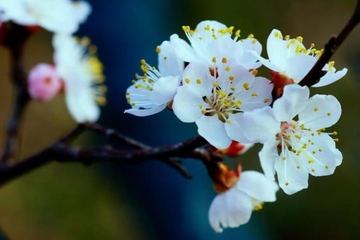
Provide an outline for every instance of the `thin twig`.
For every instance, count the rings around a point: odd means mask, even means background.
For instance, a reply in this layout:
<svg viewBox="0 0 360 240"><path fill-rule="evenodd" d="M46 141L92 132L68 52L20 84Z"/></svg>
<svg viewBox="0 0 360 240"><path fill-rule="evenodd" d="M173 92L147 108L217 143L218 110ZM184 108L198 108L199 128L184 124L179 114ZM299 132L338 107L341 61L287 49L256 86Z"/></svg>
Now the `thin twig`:
<svg viewBox="0 0 360 240"><path fill-rule="evenodd" d="M6 132L6 137L4 149L1 158L1 162L5 163L15 158L15 154L19 144L19 127L27 105L30 99L29 95L27 91L27 84L26 75L22 64L22 57L24 45L30 33L24 28L15 24L9 24L5 26L7 26L7 30L5 42L5 46L7 46L10 52L11 64L11 81L14 87L15 93L15 99L11 115L8 122Z"/></svg>
<svg viewBox="0 0 360 240"><path fill-rule="evenodd" d="M143 143L131 138L124 135L114 129L106 128L97 124L91 123L85 123L81 125L90 130L108 137L109 140L111 140L134 147L140 149L149 149L152 147Z"/></svg>
<svg viewBox="0 0 360 240"><path fill-rule="evenodd" d="M357 25L360 21L360 0L358 0L355 10L353 14L348 22L337 37L332 37L325 46L324 51L316 63L306 76L298 84L302 86L307 86L309 87L319 82L320 79L324 74L322 70L324 66L328 63L330 59L340 46L353 30Z"/></svg>
<svg viewBox="0 0 360 240"><path fill-rule="evenodd" d="M76 135L84 128L80 125L64 137L50 146L39 152L10 166L4 165L0 165L0 186L7 182L25 174L43 165L52 161L65 162L76 162L86 164L91 164L97 162L113 162L140 163L146 161L167 158L170 156L185 157L191 156L191 152L195 149L207 143L207 141L201 137L197 137L172 145L144 150L124 151L119 150L108 147L104 147L89 149L70 147L63 143ZM174 168L185 176L189 175L186 169L181 165L175 165L177 161L172 161ZM165 163L169 164L173 166L168 162Z"/></svg>
<svg viewBox="0 0 360 240"><path fill-rule="evenodd" d="M145 160L155 160L159 158L165 158L170 156L181 157L188 157L193 150L207 143L205 139L199 136L188 140L172 145L150 148L152 149L138 150L127 151L122 150L114 149L110 147L103 147L97 148L87 149L76 147L69 147L61 143L54 145L51 150L56 158L57 161L66 162L81 162L85 164L89 164L97 162L101 162L105 161L112 162L126 162L137 163L141 162Z"/></svg>
<svg viewBox="0 0 360 240"><path fill-rule="evenodd" d="M25 174L31 172L31 171L52 161L54 156L53 155L52 147L57 144L63 142L67 141L72 138L79 134L82 129L79 125L75 129L70 132L65 136L55 143L49 146L43 150L29 157L11 165L1 164L0 167L0 185L1 185Z"/></svg>
<svg viewBox="0 0 360 240"><path fill-rule="evenodd" d="M84 126L89 129L95 132L102 134L106 136L111 140L114 140L120 143L128 145L134 147L138 149L142 149L144 150L151 149L152 147L145 144L136 140L126 136L120 133L114 129L107 129L97 124L89 123L85 123ZM159 160L167 164L176 170L186 178L188 179L192 178L191 174L187 171L188 170L182 166L181 160L173 157L169 158L160 158Z"/></svg>

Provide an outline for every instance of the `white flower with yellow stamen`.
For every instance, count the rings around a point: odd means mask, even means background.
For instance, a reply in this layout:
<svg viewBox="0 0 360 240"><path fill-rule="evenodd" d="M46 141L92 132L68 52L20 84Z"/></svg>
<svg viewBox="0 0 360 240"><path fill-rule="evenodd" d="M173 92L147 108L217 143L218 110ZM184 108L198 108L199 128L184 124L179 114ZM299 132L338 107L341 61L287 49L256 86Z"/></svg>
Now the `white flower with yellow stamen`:
<svg viewBox="0 0 360 240"><path fill-rule="evenodd" d="M279 88L283 88L284 85L291 83L297 83L302 80L315 64L322 52L322 50L316 50L313 43L309 49L306 49L302 42L302 37L299 37L292 39L288 36L283 37L282 33L278 30L274 29L270 34L267 40L267 51L269 60L262 58L258 52L252 51L252 54L257 57L262 64L273 71L273 72L275 88L277 88L276 84L279 84ZM345 68L340 71L336 71L334 67L334 62L330 62L323 67L324 75L319 79L321 80L312 87L319 87L328 85L340 79L347 73L347 69Z"/></svg>
<svg viewBox="0 0 360 240"><path fill-rule="evenodd" d="M190 45L183 41L175 41L174 44L176 53L183 61L188 62L207 61L209 65L212 65L213 58L220 59L225 55L229 61L233 61L243 66L248 69L257 69L262 64L253 55L249 53L249 49L259 54L261 53L262 47L260 43L256 40L251 33L246 39L239 40L240 34L239 30L235 32L235 38L232 38L234 29L234 27L228 27L221 23L214 21L207 20L199 23L195 29L196 30L191 30L189 26L182 26L191 44Z"/></svg>
<svg viewBox="0 0 360 240"><path fill-rule="evenodd" d="M10 20L20 25L33 26L40 26L49 31L57 33L65 33L70 34L77 31L79 24L84 22L91 11L91 7L86 1L79 1L73 2L70 0L0 0L0 12L3 11L3 18L6 20Z"/></svg>
<svg viewBox="0 0 360 240"><path fill-rule="evenodd" d="M78 122L94 122L99 118L100 112L98 104L103 105L106 101L105 94L106 88L103 84L104 78L103 72L103 67L96 55L96 46L89 46L90 42L88 38L76 39L70 35L56 34L53 39L53 45L55 50L54 57L55 66L58 73L64 82L65 100L71 116Z"/></svg>
<svg viewBox="0 0 360 240"><path fill-rule="evenodd" d="M173 45L172 44L175 39L180 41L179 36L175 34L170 37L170 41L164 41L161 45L156 48L156 50L159 55L159 70L149 65L143 59L141 62L141 69L144 75L140 76L137 76L137 81L134 81L134 84L127 89L126 95L128 103L133 107L125 111L125 113L129 113L138 116L147 116L155 114L165 109L168 103L172 101L176 93L184 67L184 62L176 56Z"/></svg>
<svg viewBox="0 0 360 240"><path fill-rule="evenodd" d="M189 64L184 71L182 85L178 89L172 105L174 112L179 119L184 122L196 122L199 134L215 147L221 149L227 148L237 134L234 129L238 125L243 123L235 121L236 116L242 114L243 112L250 111L269 105L271 102L271 96L272 86L267 79L253 76L255 72L251 72L240 65L228 63L226 58L220 58L216 63L213 68L209 68L208 63L200 63L194 62Z"/></svg>
<svg viewBox="0 0 360 240"><path fill-rule="evenodd" d="M309 89L295 84L285 86L283 96L275 101L272 108L268 107L249 113L244 113L243 118L244 123L242 126L243 134L255 142L262 141L264 145L259 154L262 167L267 177L273 179L276 171L280 187L289 195L308 187L308 174L315 176L323 176L333 174L336 167L342 163L342 155L335 145L336 139L331 138L330 135L336 135L336 132L330 133L324 132L326 128L331 126L337 122L341 114L341 108L340 104L336 98L330 95L315 95L309 99Z"/></svg>
<svg viewBox="0 0 360 240"><path fill-rule="evenodd" d="M263 174L255 171L245 171L240 173L240 170L238 166L237 172L230 171L223 167L224 171L221 180L224 182L219 182L214 185L216 190L216 185L222 185L221 189L223 189L214 199L211 204L208 215L211 227L217 232L222 232L224 228L234 228L247 223L250 219L252 211L262 210L264 202L274 202L276 199L276 193L279 188L275 181L267 179Z"/></svg>

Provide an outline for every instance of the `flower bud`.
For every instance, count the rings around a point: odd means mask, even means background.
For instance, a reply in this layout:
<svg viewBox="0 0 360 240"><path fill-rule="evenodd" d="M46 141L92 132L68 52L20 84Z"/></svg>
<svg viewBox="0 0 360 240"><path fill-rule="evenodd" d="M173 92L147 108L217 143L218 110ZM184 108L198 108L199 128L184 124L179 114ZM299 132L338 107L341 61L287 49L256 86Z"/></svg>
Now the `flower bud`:
<svg viewBox="0 0 360 240"><path fill-rule="evenodd" d="M232 142L228 148L224 149L219 149L217 150L218 152L233 158L237 157L242 154L243 154L250 148L255 144L246 144L235 141L232 141Z"/></svg>
<svg viewBox="0 0 360 240"><path fill-rule="evenodd" d="M236 171L233 171L229 166L222 162L208 162L206 165L208 172L209 175L213 182L214 190L218 193L222 193L228 190L235 185L238 180L240 176L241 170L241 165L237 163Z"/></svg>
<svg viewBox="0 0 360 240"><path fill-rule="evenodd" d="M60 77L57 73L55 67L52 65L41 63L33 68L30 72L28 76L28 91L30 96L34 99L43 102L50 100L57 95L62 88L63 82Z"/></svg>

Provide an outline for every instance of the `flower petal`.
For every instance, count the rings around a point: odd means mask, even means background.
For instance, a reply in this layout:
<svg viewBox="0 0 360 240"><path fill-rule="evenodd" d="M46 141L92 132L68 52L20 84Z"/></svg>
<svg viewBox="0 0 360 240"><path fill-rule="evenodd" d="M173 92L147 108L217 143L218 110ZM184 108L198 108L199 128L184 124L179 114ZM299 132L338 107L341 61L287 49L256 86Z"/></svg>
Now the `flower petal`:
<svg viewBox="0 0 360 240"><path fill-rule="evenodd" d="M245 112L247 111L251 111L260 108L262 108L268 105L272 102L272 95L271 93L273 88L273 84L267 79L262 77L256 77L254 83L251 85L249 90L243 92L239 97L242 101L241 110Z"/></svg>
<svg viewBox="0 0 360 240"><path fill-rule="evenodd" d="M65 82L66 86L65 99L67 106L71 115L75 120L75 121L79 123L90 122L94 122L98 119L100 115L100 111L99 107L95 101L90 88L86 89L86 87L78 87L76 81L69 81ZM79 92L78 89L83 89Z"/></svg>
<svg viewBox="0 0 360 240"><path fill-rule="evenodd" d="M179 38L177 34L173 34L170 38L170 41L164 41L160 46L160 51L158 56L158 60L159 62L158 67L160 72L163 77L170 76L176 76L181 75L184 69L184 63L178 56L172 44L173 44L174 41L183 41L183 40Z"/></svg>
<svg viewBox="0 0 360 240"><path fill-rule="evenodd" d="M173 99L176 93L180 80L179 76L167 76L169 77L164 77L160 78L154 83L153 87L153 91L151 91L150 96L150 100L155 104L165 104Z"/></svg>
<svg viewBox="0 0 360 240"><path fill-rule="evenodd" d="M281 98L278 99L274 102L273 107L274 113L276 120L280 121L287 121L291 120L300 112L305 108L307 101L309 97L309 91L308 87L304 86L302 87L296 84L292 84L284 87L284 92Z"/></svg>
<svg viewBox="0 0 360 240"><path fill-rule="evenodd" d="M175 51L176 55L177 56L185 62L192 62L196 60L197 59L196 54L192 47L186 42L182 39L178 38L174 38L172 41L172 45Z"/></svg>
<svg viewBox="0 0 360 240"><path fill-rule="evenodd" d="M259 153L260 163L266 177L271 180L275 180L275 164L276 160L279 156L277 151L277 147L279 143L279 142L275 140L275 136L274 139L268 141L264 143L263 147Z"/></svg>
<svg viewBox="0 0 360 240"><path fill-rule="evenodd" d="M271 70L276 72L280 72L284 71L285 67L283 68L282 68L278 66L274 63L270 62L271 61L260 56L257 52L250 50L248 50L248 52L258 59L260 62L261 63L265 66Z"/></svg>
<svg viewBox="0 0 360 240"><path fill-rule="evenodd" d="M197 119L196 123L198 127L198 133L207 140L210 144L219 149L224 149L228 147L231 143L231 140L227 134L225 130L225 128L224 123L219 120L217 115L213 115L215 116L202 116L198 121Z"/></svg>
<svg viewBox="0 0 360 240"><path fill-rule="evenodd" d="M243 65L244 67L248 69L252 68L254 69L258 68L261 64L261 63L256 61L259 59L250 52L251 51L255 52L259 57L262 51L262 45L254 38L246 38L241 41L237 42L240 43L243 50L243 52L238 58L239 63Z"/></svg>
<svg viewBox="0 0 360 240"><path fill-rule="evenodd" d="M280 157L276 160L275 169L277 173L279 184L286 194L290 195L295 193L303 189L308 187L308 173L307 169L301 166L301 162L299 157L294 153L284 148Z"/></svg>
<svg viewBox="0 0 360 240"><path fill-rule="evenodd" d="M320 87L328 85L342 78L347 73L348 69L346 68L345 68L340 71L334 72L336 73L328 72L323 76L317 84L312 85L312 87Z"/></svg>
<svg viewBox="0 0 360 240"><path fill-rule="evenodd" d="M335 124L339 119L341 115L342 109L341 111L341 106L338 100L334 96L330 95L321 95L317 94L310 98L307 102L305 109L299 113L299 124L304 124L306 128L310 128L316 130L329 127Z"/></svg>
<svg viewBox="0 0 360 240"><path fill-rule="evenodd" d="M199 105L203 103L202 96L196 91L197 90L189 87L181 86L178 89L173 101L172 108L174 112L174 113L181 121L186 122L193 122L200 118L202 115Z"/></svg>
<svg viewBox="0 0 360 240"><path fill-rule="evenodd" d="M314 176L324 176L334 174L335 168L341 164L343 158L341 152L337 149L336 149L334 140L326 133L321 133L320 135L316 134L311 138L311 144L308 144L306 150L302 151L305 153L298 155L303 159L301 160L306 164L302 164L307 168L307 170L310 174Z"/></svg>
<svg viewBox="0 0 360 240"><path fill-rule="evenodd" d="M283 38L282 34L279 30L275 29L274 28L268 37L267 42L267 51L269 59L270 62L276 66L279 71L284 71L286 68L288 55L288 51L287 46L286 48L287 43ZM276 69L272 69L272 70L277 71ZM262 64L266 65L265 63Z"/></svg>
<svg viewBox="0 0 360 240"><path fill-rule="evenodd" d="M251 216L252 210L251 198L247 195L241 191L236 188L231 188L231 189L222 194L216 196L210 206L209 213L208 215L210 224L216 232L221 232L223 231L222 227L226 228L229 227L237 227L248 222Z"/></svg>
<svg viewBox="0 0 360 240"><path fill-rule="evenodd" d="M241 172L240 178L236 186L238 189L244 192L251 197L256 199L260 201L273 202L276 200L276 192L277 192L279 188L276 182L269 179L265 177L265 175L259 172L253 171L243 171L245 172Z"/></svg>
<svg viewBox="0 0 360 240"><path fill-rule="evenodd" d="M128 113L136 116L141 117L153 115L160 112L166 108L166 104L162 104L164 105L154 106L150 108L145 109L135 108L128 109L124 111L124 113Z"/></svg>
<svg viewBox="0 0 360 240"><path fill-rule="evenodd" d="M317 60L317 58L313 56L302 54L298 54L288 59L286 68L285 72L288 77L294 79L296 83L297 82L301 81L310 70L315 64Z"/></svg>
<svg viewBox="0 0 360 240"><path fill-rule="evenodd" d="M280 132L280 123L274 119L272 108L266 107L261 109L257 109L252 112L246 112L242 114L235 114L230 118L231 122L227 125L232 125L231 129L228 133L231 138L237 141L245 143L249 143L264 142L275 137L276 133Z"/></svg>

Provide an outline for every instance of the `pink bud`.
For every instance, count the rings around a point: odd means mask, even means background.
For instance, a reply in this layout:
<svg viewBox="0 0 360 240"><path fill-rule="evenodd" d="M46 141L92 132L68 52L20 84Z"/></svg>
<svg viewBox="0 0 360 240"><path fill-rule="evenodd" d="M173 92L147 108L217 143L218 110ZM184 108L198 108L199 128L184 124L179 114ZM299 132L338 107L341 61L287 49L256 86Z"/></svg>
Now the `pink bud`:
<svg viewBox="0 0 360 240"><path fill-rule="evenodd" d="M28 90L29 94L33 99L44 102L50 100L57 95L62 88L63 82L59 75L58 75L54 66L49 64L40 63L33 68L30 72L28 76Z"/></svg>

